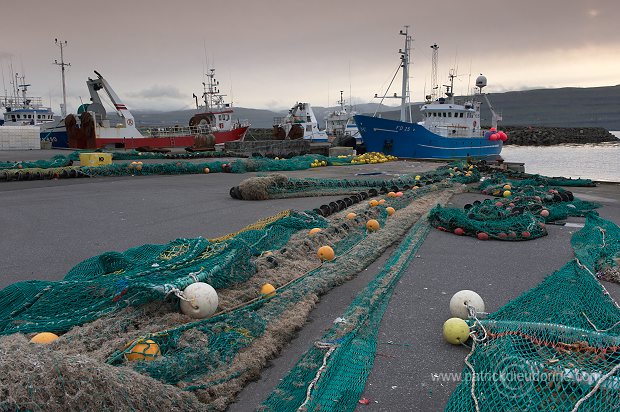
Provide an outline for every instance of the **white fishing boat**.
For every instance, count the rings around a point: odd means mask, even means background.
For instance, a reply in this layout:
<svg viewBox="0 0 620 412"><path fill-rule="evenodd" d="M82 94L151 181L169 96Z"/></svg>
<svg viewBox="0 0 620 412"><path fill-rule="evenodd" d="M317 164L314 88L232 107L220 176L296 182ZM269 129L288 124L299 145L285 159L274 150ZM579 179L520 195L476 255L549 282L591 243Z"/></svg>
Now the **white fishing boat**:
<svg viewBox="0 0 620 412"><path fill-rule="evenodd" d="M42 137L49 134L60 122L55 116L50 107L44 105L41 97L28 96L28 89L31 85L26 83L25 76L15 73L14 78L11 82L13 93L0 96L0 105L4 110L3 117L0 122L2 140L0 144L0 150L38 149L42 148L40 142Z"/></svg>
<svg viewBox="0 0 620 412"><path fill-rule="evenodd" d="M296 103L289 111L287 115L283 117L278 117L274 118L274 136L278 139L302 139L314 142L328 142L328 136L325 131L319 129L316 117L309 103Z"/></svg>
<svg viewBox="0 0 620 412"><path fill-rule="evenodd" d="M325 118L326 131L329 141L331 142L338 138L348 137L349 136L355 139L357 144L362 144L362 139L353 116L358 114L351 105L347 106L343 96L343 91L340 91L340 99L337 103L341 106L339 108L327 114Z"/></svg>
<svg viewBox="0 0 620 412"><path fill-rule="evenodd" d="M65 119L68 136L67 147L82 149L93 149L105 147L126 148L134 149L147 147L154 148L179 147L190 147L194 145L196 137L210 133L210 129L203 130L199 127L176 127L148 130L143 134L136 126L134 117L129 110L102 75L96 71L97 79L90 78L86 81L90 97L91 103L80 106L76 115L70 114ZM98 91L104 90L121 120L117 124L112 124L113 119L109 118Z"/></svg>

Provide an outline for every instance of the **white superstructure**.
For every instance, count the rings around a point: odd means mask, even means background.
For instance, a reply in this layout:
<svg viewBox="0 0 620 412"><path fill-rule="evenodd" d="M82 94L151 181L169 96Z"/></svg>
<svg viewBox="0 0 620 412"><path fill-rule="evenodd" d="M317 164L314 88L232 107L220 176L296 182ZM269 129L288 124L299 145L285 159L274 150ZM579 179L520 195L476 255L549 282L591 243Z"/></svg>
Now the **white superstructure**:
<svg viewBox="0 0 620 412"><path fill-rule="evenodd" d="M330 140L343 136L350 136L355 138L357 143L361 143L361 136L355 123L353 116L357 114L350 105L347 108L346 103L343 97L343 91L340 91L341 94L340 99L337 103L340 105L340 108L329 113L325 118L326 128L326 132Z"/></svg>
<svg viewBox="0 0 620 412"><path fill-rule="evenodd" d="M289 111L286 117L274 118L274 126L283 132L285 138L292 139L301 138L315 142L327 142L328 138L327 133L323 130L319 130L316 117L309 103L296 103Z"/></svg>

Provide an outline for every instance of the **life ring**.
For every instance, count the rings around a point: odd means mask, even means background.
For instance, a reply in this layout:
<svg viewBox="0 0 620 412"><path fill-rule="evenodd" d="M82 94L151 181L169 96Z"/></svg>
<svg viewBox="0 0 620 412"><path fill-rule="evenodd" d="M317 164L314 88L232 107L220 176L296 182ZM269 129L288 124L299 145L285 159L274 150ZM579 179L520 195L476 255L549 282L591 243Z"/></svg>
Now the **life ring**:
<svg viewBox="0 0 620 412"><path fill-rule="evenodd" d="M132 126L134 123L133 119L127 119L127 124L128 126Z"/></svg>

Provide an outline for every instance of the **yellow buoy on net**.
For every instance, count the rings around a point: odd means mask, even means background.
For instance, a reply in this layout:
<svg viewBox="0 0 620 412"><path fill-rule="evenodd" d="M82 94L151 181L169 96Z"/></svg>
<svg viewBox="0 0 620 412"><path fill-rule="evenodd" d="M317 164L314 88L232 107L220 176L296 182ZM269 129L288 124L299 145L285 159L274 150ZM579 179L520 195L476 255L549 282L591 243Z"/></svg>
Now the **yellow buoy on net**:
<svg viewBox="0 0 620 412"><path fill-rule="evenodd" d="M353 219L357 216L356 213L351 212L346 215L347 220L348 219Z"/></svg>
<svg viewBox="0 0 620 412"><path fill-rule="evenodd" d="M380 199L378 202L379 205L383 205L386 201L385 199Z"/></svg>
<svg viewBox="0 0 620 412"><path fill-rule="evenodd" d="M395 210L393 207L388 207L387 206L386 211L390 217L391 216L394 214Z"/></svg>
<svg viewBox="0 0 620 412"><path fill-rule="evenodd" d="M372 208L373 207L377 206L379 203L376 199L374 199L369 202L369 204Z"/></svg>
<svg viewBox="0 0 620 412"><path fill-rule="evenodd" d="M318 249L318 250L317 254L320 259L324 261L330 261L334 259L335 257L335 253L333 249L329 246L323 246Z"/></svg>
<svg viewBox="0 0 620 412"><path fill-rule="evenodd" d="M446 340L447 341L452 344L458 345L467 341L469 337L469 327L467 323L462 319L454 317L456 318L451 318L446 321L443 326L443 335Z"/></svg>
<svg viewBox="0 0 620 412"><path fill-rule="evenodd" d="M265 283L261 288L260 292L264 299L265 298L275 296L276 292L276 290L274 286L269 283Z"/></svg>
<svg viewBox="0 0 620 412"><path fill-rule="evenodd" d="M503 192L503 196L506 197L512 196L511 195L512 193L508 190L506 190Z"/></svg>
<svg viewBox="0 0 620 412"><path fill-rule="evenodd" d="M309 231L309 235L313 235L321 231L321 228L314 228Z"/></svg>
<svg viewBox="0 0 620 412"><path fill-rule="evenodd" d="M49 344L53 342L57 339L59 338L59 336L53 333L49 332L41 332L31 338L30 343L41 344Z"/></svg>
<svg viewBox="0 0 620 412"><path fill-rule="evenodd" d="M151 361L161 355L161 352L158 344L154 341L149 339L145 341L141 341L131 348L129 352L124 354L128 361L135 361L140 360ZM127 345L125 349L129 348L133 343L133 341Z"/></svg>

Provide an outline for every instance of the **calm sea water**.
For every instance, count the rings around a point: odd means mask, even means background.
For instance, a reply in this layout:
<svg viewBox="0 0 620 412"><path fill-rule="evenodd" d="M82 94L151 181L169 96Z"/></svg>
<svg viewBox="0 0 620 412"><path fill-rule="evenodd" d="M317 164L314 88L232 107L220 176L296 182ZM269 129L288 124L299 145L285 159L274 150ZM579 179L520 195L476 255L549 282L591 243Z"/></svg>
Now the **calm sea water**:
<svg viewBox="0 0 620 412"><path fill-rule="evenodd" d="M620 140L616 142L596 144L572 145L561 145L541 147L529 146L505 146L502 150L501 156L508 162L520 162L525 163L525 172L550 176L560 176L578 178L588 178L593 180L604 181L620 182ZM620 131L611 132L620 139Z"/></svg>

